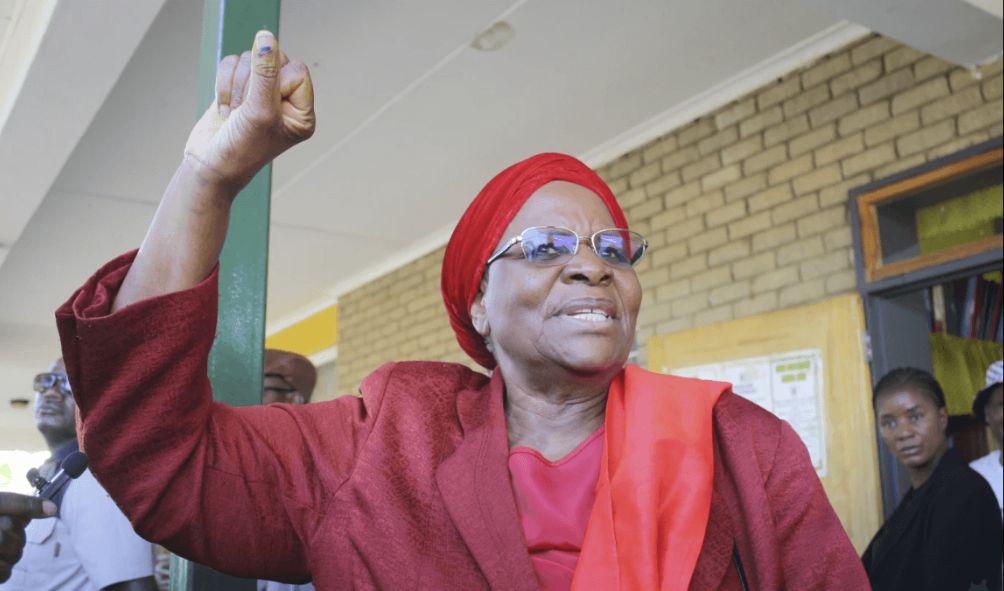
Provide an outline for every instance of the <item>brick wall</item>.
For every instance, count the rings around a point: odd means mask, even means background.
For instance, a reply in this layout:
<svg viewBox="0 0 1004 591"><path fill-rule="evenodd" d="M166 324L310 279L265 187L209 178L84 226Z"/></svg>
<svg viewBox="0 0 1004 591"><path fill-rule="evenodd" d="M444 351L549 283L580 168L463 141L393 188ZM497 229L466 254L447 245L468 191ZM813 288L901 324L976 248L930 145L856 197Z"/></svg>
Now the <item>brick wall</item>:
<svg viewBox="0 0 1004 591"><path fill-rule="evenodd" d="M651 336L811 302L854 289L853 250L846 202L849 189L1002 134L1002 79L1000 59L972 73L877 35L857 42L619 158L598 171L616 193L633 227L647 236L653 248L637 269L645 292L638 323L639 343ZM454 341L438 294L441 250L424 257L340 298L339 384L352 389L371 370L385 360L419 358L469 362Z"/></svg>
<svg viewBox="0 0 1004 591"><path fill-rule="evenodd" d="M443 257L443 248L438 250L350 292L339 298L339 355L336 366L337 381L340 392L356 392L361 379L386 361L422 359L460 362L478 368L457 345L440 294L440 268Z"/></svg>

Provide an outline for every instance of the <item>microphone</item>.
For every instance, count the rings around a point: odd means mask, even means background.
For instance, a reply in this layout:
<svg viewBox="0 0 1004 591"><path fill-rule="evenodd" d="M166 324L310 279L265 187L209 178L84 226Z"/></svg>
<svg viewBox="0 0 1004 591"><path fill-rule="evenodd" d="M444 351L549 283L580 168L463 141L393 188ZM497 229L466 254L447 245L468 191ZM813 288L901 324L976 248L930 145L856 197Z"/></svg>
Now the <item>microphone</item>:
<svg viewBox="0 0 1004 591"><path fill-rule="evenodd" d="M48 482L39 472L38 468L31 468L27 473L26 477L30 484L37 490L41 490Z"/></svg>
<svg viewBox="0 0 1004 591"><path fill-rule="evenodd" d="M87 467L89 461L83 453L76 451L67 456L61 464L60 468L51 480L47 482L36 470L29 471L28 477L37 490L36 496L49 500L52 500L67 483L71 479L78 478Z"/></svg>

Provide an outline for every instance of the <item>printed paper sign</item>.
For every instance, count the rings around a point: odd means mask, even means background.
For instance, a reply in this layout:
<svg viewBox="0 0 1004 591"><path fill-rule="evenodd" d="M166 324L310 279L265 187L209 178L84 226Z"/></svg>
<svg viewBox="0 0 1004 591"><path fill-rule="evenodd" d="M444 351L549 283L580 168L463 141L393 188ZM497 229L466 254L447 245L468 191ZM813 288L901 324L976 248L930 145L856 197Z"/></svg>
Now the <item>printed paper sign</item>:
<svg viewBox="0 0 1004 591"><path fill-rule="evenodd" d="M823 400L823 364L821 349L811 349L728 361L720 363L673 369L663 367L663 372L681 376L729 382L733 385L733 391L764 408L790 424L805 444L818 475L823 478L827 473L825 423Z"/></svg>

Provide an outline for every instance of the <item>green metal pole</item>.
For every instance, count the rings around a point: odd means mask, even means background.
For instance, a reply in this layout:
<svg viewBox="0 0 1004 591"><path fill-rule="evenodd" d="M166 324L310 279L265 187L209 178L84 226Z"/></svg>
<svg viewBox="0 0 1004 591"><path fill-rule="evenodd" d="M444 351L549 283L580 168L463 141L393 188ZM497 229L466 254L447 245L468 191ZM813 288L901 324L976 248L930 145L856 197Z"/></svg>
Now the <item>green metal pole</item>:
<svg viewBox="0 0 1004 591"><path fill-rule="evenodd" d="M219 289L219 313L216 340L210 354L209 371L216 400L235 406L260 404L262 385L271 176L271 164L259 172L237 198L232 209L229 229L220 260ZM223 55L238 54L250 48L257 30L266 29L278 34L280 0L205 0L199 72L199 115L215 99L215 69ZM254 580L234 578L173 556L171 567L171 591L254 591L256 587Z"/></svg>

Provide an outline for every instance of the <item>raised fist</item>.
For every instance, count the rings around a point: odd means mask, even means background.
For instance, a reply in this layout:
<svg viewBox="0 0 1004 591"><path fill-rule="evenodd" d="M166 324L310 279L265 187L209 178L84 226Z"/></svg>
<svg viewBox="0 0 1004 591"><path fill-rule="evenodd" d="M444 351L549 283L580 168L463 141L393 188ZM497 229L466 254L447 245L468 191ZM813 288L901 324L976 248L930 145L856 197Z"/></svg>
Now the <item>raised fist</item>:
<svg viewBox="0 0 1004 591"><path fill-rule="evenodd" d="M309 71L303 62L290 60L279 50L277 38L270 32L263 30L256 34L251 50L239 55L228 55L221 60L217 70L215 99L192 130L185 148L186 157L196 161L206 179L228 188L232 198L261 168L290 147L310 137L315 130L315 114L313 108L313 91Z"/></svg>

